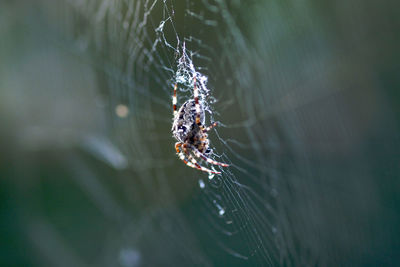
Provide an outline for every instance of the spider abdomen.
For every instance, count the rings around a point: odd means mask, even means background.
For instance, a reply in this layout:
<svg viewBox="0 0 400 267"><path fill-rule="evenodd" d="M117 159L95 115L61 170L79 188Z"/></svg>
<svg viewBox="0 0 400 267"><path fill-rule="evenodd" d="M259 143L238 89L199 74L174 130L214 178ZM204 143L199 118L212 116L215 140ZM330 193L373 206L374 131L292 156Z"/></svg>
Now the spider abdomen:
<svg viewBox="0 0 400 267"><path fill-rule="evenodd" d="M193 142L188 141L194 145L196 136L198 140L201 136L197 136L201 131L199 125L196 124L196 109L194 100L188 100L180 107L174 119L173 125L171 130L175 138L179 141L183 142L187 141L192 138ZM205 118L203 109L200 104L200 121L203 126L205 122Z"/></svg>

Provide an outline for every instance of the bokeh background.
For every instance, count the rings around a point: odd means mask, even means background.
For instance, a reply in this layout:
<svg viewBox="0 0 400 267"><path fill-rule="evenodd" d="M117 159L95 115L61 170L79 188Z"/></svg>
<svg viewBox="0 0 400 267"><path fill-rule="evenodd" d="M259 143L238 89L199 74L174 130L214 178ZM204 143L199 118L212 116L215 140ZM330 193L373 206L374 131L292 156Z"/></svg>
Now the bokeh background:
<svg viewBox="0 0 400 267"><path fill-rule="evenodd" d="M395 1L346 0L332 1L240 1L212 0L160 1L118 0L12 1L2 0L0 8L0 266L398 266L400 262L400 123L400 37L399 4ZM203 100L210 108L207 121L219 121L222 126L209 134L216 159L229 164L221 175L212 177L184 166L175 155L171 133L171 93L183 42L196 69L208 78L209 96ZM179 92L180 104L191 96L191 86L183 86Z"/></svg>

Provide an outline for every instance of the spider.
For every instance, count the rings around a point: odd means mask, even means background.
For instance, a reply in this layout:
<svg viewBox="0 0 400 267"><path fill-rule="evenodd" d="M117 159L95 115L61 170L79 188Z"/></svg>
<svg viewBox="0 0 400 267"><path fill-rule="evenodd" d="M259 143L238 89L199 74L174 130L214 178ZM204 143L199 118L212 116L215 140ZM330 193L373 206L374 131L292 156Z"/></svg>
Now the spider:
<svg viewBox="0 0 400 267"><path fill-rule="evenodd" d="M175 145L176 152L181 160L188 166L205 172L216 174L220 174L221 172L211 170L207 168L200 166L195 158L196 157L214 165L218 165L224 167L228 167L228 164L218 162L211 159L207 156L213 151L209 147L209 141L207 132L217 125L217 121L207 127L204 126L205 122L205 114L203 106L199 102L199 93L196 84L196 77L193 78L194 86L194 99L189 99L177 110L177 82L174 86L174 92L172 100L174 118L172 128L171 130L175 139L178 141ZM187 161L185 155L186 155L188 160Z"/></svg>

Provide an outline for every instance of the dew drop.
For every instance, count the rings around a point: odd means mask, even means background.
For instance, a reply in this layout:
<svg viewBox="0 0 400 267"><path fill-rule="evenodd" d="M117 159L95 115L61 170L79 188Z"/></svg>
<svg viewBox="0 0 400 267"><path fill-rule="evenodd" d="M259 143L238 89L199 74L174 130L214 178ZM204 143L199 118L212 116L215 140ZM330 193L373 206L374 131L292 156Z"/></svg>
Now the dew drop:
<svg viewBox="0 0 400 267"><path fill-rule="evenodd" d="M225 211L223 208L219 207L219 215L222 216L224 215Z"/></svg>
<svg viewBox="0 0 400 267"><path fill-rule="evenodd" d="M222 216L225 214L225 209L220 206L217 202L218 201L214 200L213 201L218 210L219 215Z"/></svg>
<svg viewBox="0 0 400 267"><path fill-rule="evenodd" d="M199 181L199 186L202 190L203 189L205 188L205 184L203 180L201 179L199 179L198 183Z"/></svg>

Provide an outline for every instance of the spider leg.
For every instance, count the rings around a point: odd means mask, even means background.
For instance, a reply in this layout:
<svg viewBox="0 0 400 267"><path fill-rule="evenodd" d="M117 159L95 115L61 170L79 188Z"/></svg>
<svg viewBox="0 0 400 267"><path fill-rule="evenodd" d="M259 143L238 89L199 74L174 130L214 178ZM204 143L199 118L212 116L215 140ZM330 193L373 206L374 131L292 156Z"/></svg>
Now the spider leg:
<svg viewBox="0 0 400 267"><path fill-rule="evenodd" d="M178 142L176 143L175 144L175 148L178 155L180 153L180 149L179 149L182 145L182 143Z"/></svg>
<svg viewBox="0 0 400 267"><path fill-rule="evenodd" d="M196 83L196 77L195 75L193 79L194 81L194 97L196 113L196 124L202 129L203 129L202 124L201 126L200 113L201 113L199 101L199 92Z"/></svg>
<svg viewBox="0 0 400 267"><path fill-rule="evenodd" d="M215 121L213 124L208 127L204 129L203 130L204 133L208 132L210 130L218 125L217 121L216 123Z"/></svg>
<svg viewBox="0 0 400 267"><path fill-rule="evenodd" d="M174 117L176 116L177 112L177 95L176 97L177 91L177 83L175 83L174 88L174 92L172 100L173 108L173 113Z"/></svg>
<svg viewBox="0 0 400 267"><path fill-rule="evenodd" d="M180 147L182 146L182 143L177 142L175 146L176 149L179 157L186 165L192 168L194 168L205 172L217 174L220 174L220 172L213 171L209 169L203 167L199 165L195 159L189 154L185 147L185 144L183 149L188 156L188 159L192 162L188 162L185 158L184 152L180 151Z"/></svg>
<svg viewBox="0 0 400 267"><path fill-rule="evenodd" d="M221 172L215 171L213 171L198 164L198 163L195 158L191 155L189 154L191 153L186 152L188 158L195 167L200 170L206 172L216 174L221 174Z"/></svg>
<svg viewBox="0 0 400 267"><path fill-rule="evenodd" d="M218 165L224 167L228 167L229 165L227 164L215 161L209 158L203 154L196 148L195 147L190 145L190 147L196 156L196 157L200 158L204 160L208 163L215 165Z"/></svg>

